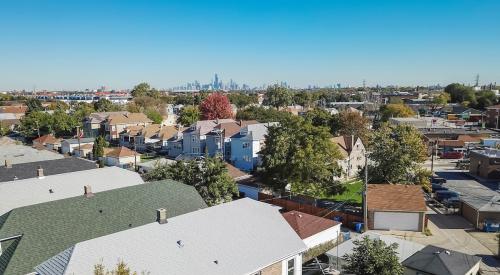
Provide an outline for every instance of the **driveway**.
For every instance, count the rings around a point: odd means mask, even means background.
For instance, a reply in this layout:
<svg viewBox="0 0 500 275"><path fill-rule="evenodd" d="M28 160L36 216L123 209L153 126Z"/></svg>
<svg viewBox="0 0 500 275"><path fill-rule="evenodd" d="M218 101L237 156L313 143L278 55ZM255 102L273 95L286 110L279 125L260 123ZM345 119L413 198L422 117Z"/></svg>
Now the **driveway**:
<svg viewBox="0 0 500 275"><path fill-rule="evenodd" d="M400 231L376 231L377 233L389 235L416 242L425 245L433 245L448 249L479 256L483 261L481 268L484 272L483 274L500 274L500 262L494 257L492 252L468 232L473 230L473 226L466 220L462 217L457 215L446 215L432 212L427 214L429 218L428 226L433 236L427 236L420 232Z"/></svg>

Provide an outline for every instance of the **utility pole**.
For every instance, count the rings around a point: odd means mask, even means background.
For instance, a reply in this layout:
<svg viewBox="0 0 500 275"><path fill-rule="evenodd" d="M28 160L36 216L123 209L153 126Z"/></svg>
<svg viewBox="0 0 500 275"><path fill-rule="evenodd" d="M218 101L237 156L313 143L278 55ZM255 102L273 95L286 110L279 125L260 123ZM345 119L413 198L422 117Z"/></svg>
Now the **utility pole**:
<svg viewBox="0 0 500 275"><path fill-rule="evenodd" d="M77 126L77 133L78 145L79 155L81 154L81 150L80 137L80 128L81 127Z"/></svg>
<svg viewBox="0 0 500 275"><path fill-rule="evenodd" d="M137 155L136 144L136 140L134 136L134 171L137 171Z"/></svg>
<svg viewBox="0 0 500 275"><path fill-rule="evenodd" d="M368 154L365 149L365 178L364 182L363 201L363 218L364 232L367 232L368 230L368 211L367 206L368 206L367 202L368 182Z"/></svg>
<svg viewBox="0 0 500 275"><path fill-rule="evenodd" d="M430 148L432 148L431 151L431 176L433 175L434 167L434 153L435 147L437 144L437 139L434 143L434 145Z"/></svg>

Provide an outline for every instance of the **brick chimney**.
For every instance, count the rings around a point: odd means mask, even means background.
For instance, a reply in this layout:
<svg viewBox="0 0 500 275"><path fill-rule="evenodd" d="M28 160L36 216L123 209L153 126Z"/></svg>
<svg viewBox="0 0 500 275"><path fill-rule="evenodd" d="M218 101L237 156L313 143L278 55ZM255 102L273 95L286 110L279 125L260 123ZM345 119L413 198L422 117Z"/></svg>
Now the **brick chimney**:
<svg viewBox="0 0 500 275"><path fill-rule="evenodd" d="M157 212L157 222L160 224L164 224L168 222L167 219L167 210L165 208L161 208L156 210Z"/></svg>
<svg viewBox="0 0 500 275"><path fill-rule="evenodd" d="M85 187L84 185L84 196L87 198L93 197L95 195L92 192L91 186L90 185L86 185Z"/></svg>
<svg viewBox="0 0 500 275"><path fill-rule="evenodd" d="M10 160L11 159L5 159L5 168L12 168L12 164Z"/></svg>
<svg viewBox="0 0 500 275"><path fill-rule="evenodd" d="M37 177L40 179L44 178L44 172L43 168L39 165L37 169Z"/></svg>

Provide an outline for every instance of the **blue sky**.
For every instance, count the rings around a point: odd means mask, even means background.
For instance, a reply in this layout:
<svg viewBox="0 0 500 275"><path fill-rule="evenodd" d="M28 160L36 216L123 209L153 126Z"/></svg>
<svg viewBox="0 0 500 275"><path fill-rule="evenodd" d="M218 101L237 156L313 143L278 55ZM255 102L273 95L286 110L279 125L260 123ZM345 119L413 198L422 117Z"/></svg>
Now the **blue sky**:
<svg viewBox="0 0 500 275"><path fill-rule="evenodd" d="M500 1L462 0L375 1L295 0L173 1L98 1L0 0L0 89L32 89L35 84L38 89L74 89L95 88L103 85L118 89L129 88L138 82L145 81L158 88L167 88L197 79L204 83L209 82L217 71L225 83L231 78L240 83L255 85L287 80L292 86L325 85L338 83L360 86L365 78L368 85L385 84L411 85L446 84L453 82L472 83L476 74L480 74L482 83L500 81Z"/></svg>

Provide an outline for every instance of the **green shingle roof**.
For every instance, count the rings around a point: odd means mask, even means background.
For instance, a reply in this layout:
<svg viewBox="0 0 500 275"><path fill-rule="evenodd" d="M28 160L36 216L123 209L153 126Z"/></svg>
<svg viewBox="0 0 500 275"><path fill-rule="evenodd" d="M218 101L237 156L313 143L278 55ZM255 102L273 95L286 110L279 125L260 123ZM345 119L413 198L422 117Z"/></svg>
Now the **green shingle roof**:
<svg viewBox="0 0 500 275"><path fill-rule="evenodd" d="M8 275L13 274L17 275L32 272L35 266L66 249L76 243L146 224L156 221L156 208L167 208L167 217L173 217L207 207L204 201L193 187L169 180L154 182L97 193L93 197L89 198L82 196L18 208L0 216L0 239L6 238L21 234L20 239L2 243L3 252L0 256L0 274Z"/></svg>

